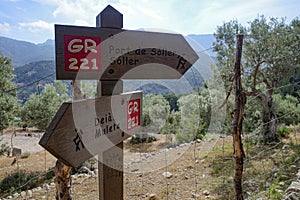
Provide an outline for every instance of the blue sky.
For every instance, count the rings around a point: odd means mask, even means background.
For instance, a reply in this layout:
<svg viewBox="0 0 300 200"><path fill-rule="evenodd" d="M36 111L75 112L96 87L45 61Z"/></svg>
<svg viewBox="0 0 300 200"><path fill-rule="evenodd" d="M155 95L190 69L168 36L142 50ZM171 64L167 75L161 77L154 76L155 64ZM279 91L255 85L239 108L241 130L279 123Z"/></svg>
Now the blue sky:
<svg viewBox="0 0 300 200"><path fill-rule="evenodd" d="M85 26L95 26L95 18L109 3L123 14L124 23L124 28L133 30L143 28L163 29L180 33L184 35L193 34L210 34L214 33L217 27L230 20L236 19L241 23L245 25L259 15L264 15L267 17L286 17L288 22L292 19L300 16L300 0L252 0L248 1L234 0L133 0L0 0L0 36L10 37L15 39L29 41L35 43L41 43L49 39L54 39L54 24L59 24Z"/></svg>

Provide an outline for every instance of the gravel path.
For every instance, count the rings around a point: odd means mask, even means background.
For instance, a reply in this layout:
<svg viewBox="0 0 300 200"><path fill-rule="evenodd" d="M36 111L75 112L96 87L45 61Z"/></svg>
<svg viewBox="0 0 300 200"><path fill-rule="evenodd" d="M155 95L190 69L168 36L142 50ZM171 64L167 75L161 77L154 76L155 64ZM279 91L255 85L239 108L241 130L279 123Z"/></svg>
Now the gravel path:
<svg viewBox="0 0 300 200"><path fill-rule="evenodd" d="M0 136L0 145L2 144L6 144L9 146L11 146L11 140L12 142L13 147L22 149L22 153L28 152L29 153L34 153L39 152L44 150L45 149L38 144L41 136L40 134L18 134L11 139L11 135L5 134Z"/></svg>

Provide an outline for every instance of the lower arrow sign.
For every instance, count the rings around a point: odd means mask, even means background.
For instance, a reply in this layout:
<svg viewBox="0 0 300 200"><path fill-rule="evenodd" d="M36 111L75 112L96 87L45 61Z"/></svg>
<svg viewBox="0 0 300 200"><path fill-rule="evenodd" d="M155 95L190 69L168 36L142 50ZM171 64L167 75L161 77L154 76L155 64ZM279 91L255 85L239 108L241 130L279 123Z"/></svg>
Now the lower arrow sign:
<svg viewBox="0 0 300 200"><path fill-rule="evenodd" d="M74 167L85 161L91 157L109 149L132 135L140 132L141 124L142 92L132 92L130 93L124 93L120 95L108 96L97 98L63 103L56 114L39 143L43 147L60 160L67 165Z"/></svg>

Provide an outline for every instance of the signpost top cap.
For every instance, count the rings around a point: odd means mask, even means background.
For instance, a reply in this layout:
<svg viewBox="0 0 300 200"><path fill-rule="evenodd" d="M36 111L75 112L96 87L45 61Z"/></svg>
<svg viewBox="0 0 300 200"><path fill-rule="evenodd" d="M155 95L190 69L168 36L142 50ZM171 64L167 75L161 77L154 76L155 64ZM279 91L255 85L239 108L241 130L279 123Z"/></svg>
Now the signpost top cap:
<svg viewBox="0 0 300 200"><path fill-rule="evenodd" d="M122 14L114 8L112 6L108 5L104 10L97 15L96 20L96 26L98 27L113 28L117 28L122 29L123 27L123 14Z"/></svg>

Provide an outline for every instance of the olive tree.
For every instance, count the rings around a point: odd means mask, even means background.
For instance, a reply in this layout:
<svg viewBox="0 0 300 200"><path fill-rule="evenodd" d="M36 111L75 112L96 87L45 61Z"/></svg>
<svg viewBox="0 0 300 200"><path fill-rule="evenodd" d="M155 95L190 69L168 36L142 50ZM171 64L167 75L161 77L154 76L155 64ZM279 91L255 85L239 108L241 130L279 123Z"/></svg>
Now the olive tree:
<svg viewBox="0 0 300 200"><path fill-rule="evenodd" d="M18 104L15 90L16 86L14 82L13 81L14 77L12 63L11 65L11 60L6 57L5 57L0 54L0 132L1 132L9 126L14 119L17 113L19 106Z"/></svg>
<svg viewBox="0 0 300 200"><path fill-rule="evenodd" d="M66 84L58 81L54 84L46 84L41 94L32 94L28 100L24 105L21 112L21 117L24 124L31 127L36 127L41 131L45 130L51 121L52 118L55 114L63 102L68 99L67 88Z"/></svg>
<svg viewBox="0 0 300 200"><path fill-rule="evenodd" d="M235 39L237 34L245 34L245 39L243 48L242 65L243 70L242 73L247 96L253 96L258 100L261 106L261 119L260 134L264 142L267 143L278 140L278 136L276 133L278 119L274 102L273 97L274 92L279 85L281 79L292 76L299 70L300 64L299 56L300 42L299 38L300 22L298 18L294 19L290 24L287 24L285 19L270 18L268 21L264 16L260 16L247 24L249 26L243 26L235 20L225 23L221 26L217 27L217 31L215 35L216 41L213 46L214 51L217 52L217 57L219 68L228 88L230 88L233 78L233 70L235 50Z"/></svg>

